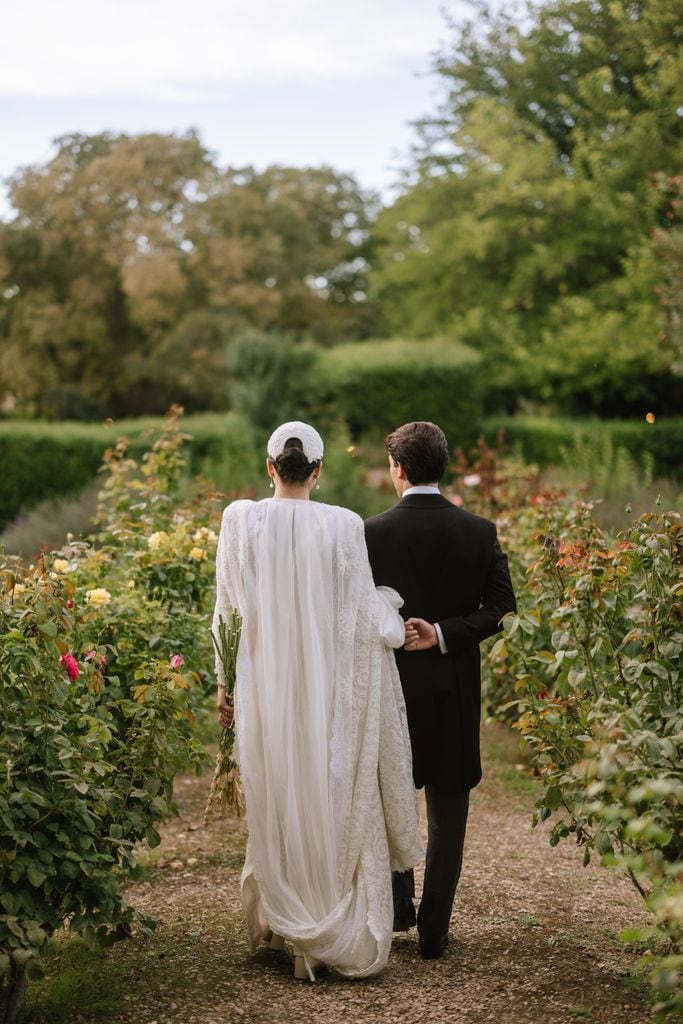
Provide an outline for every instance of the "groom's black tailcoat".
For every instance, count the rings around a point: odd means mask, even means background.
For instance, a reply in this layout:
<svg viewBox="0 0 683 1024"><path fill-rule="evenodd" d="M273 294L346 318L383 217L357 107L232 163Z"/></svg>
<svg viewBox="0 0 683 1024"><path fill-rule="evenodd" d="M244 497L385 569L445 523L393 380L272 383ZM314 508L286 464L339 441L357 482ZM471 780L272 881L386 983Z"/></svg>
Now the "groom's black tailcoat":
<svg viewBox="0 0 683 1024"><path fill-rule="evenodd" d="M394 587L404 599L403 618L414 616L439 624L449 653L443 655L438 646L425 651L395 651L405 699L412 747L414 780L418 789L427 784L455 793L471 789L481 780L479 741L481 695L479 642L499 631L501 618L516 607L506 558L499 545L494 524L453 505L439 493L406 495L394 507L366 521L366 541L375 584Z"/></svg>

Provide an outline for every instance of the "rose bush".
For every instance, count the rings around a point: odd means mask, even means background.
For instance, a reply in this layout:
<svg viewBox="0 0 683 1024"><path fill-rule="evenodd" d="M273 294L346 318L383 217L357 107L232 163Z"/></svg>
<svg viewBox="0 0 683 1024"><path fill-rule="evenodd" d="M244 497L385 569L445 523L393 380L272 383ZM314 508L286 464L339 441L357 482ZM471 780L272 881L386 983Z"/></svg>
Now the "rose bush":
<svg viewBox="0 0 683 1024"><path fill-rule="evenodd" d="M544 782L533 821L552 819L551 844L572 837L587 864L594 853L626 871L655 915L656 927L639 938L668 940L668 949L654 961L653 980L661 996L658 1012L661 1021L683 1008L680 983L683 964L683 851L682 824L683 687L681 676L683 637L681 556L683 549L683 528L677 512L646 514L613 539L594 523L591 503L542 489L532 470L499 458L494 450L481 443L470 460L458 457L456 487L467 507L497 519L503 547L507 551L518 600L518 613L505 618L503 635L489 650L484 672L485 700L489 711L519 730L533 770Z"/></svg>
<svg viewBox="0 0 683 1024"><path fill-rule="evenodd" d="M96 542L70 540L60 552L44 554L34 567L6 557L0 567L0 1022L14 1020L27 979L40 973L40 953L49 935L66 925L90 942L105 941L128 927L134 916L122 893L122 881L136 871L135 847L142 839L153 846L160 840L155 825L173 810L172 787L176 772L200 765L206 756L192 729L212 676L212 643L208 629L218 508L214 500L181 495L183 461L178 409L173 411L162 433L139 462L129 457L124 440L107 454L99 514L101 532Z"/></svg>

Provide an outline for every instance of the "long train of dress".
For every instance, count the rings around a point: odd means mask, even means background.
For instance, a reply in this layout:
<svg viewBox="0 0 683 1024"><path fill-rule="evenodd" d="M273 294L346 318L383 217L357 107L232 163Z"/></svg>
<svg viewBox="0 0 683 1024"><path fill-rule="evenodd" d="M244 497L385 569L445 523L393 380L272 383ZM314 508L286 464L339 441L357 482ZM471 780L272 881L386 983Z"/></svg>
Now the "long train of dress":
<svg viewBox="0 0 683 1024"><path fill-rule="evenodd" d="M237 753L246 801L249 837L241 890L253 949L268 928L293 941L303 952L309 970L319 961L352 978L377 974L387 964L392 932L391 870L403 870L419 862L423 853L411 767L410 747L404 704L392 650L404 641L398 594L373 585L360 517L345 509L305 500L273 498L258 502L236 501L225 510L217 556L217 597L215 621L237 607L243 619L236 688Z"/></svg>

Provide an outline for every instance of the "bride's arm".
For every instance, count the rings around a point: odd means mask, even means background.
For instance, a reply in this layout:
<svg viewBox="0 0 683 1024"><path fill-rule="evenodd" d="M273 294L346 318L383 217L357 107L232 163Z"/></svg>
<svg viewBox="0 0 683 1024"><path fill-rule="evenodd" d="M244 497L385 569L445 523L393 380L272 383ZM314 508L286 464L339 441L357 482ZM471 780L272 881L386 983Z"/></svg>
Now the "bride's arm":
<svg viewBox="0 0 683 1024"><path fill-rule="evenodd" d="M402 647L405 641L405 629L403 620L398 611L404 603L400 595L390 587L380 586L375 588L376 598L378 605L378 622L380 635L387 645L396 649Z"/></svg>
<svg viewBox="0 0 683 1024"><path fill-rule="evenodd" d="M404 602L402 598L393 588L386 586L375 586L370 565L363 521L353 513L353 523L350 540L353 550L352 563L359 568L362 578L362 592L368 595L367 600L374 600L379 634L387 645L395 649L403 646L405 642L405 626L399 611Z"/></svg>

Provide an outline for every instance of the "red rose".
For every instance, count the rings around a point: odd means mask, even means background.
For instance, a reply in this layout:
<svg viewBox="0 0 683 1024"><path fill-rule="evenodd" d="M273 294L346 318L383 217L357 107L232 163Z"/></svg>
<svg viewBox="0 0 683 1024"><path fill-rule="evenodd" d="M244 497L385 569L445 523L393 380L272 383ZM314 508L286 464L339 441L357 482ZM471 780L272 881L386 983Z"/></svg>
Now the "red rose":
<svg viewBox="0 0 683 1024"><path fill-rule="evenodd" d="M77 660L71 652L69 652L61 656L59 660L66 670L70 680L75 680L80 675L80 671Z"/></svg>

